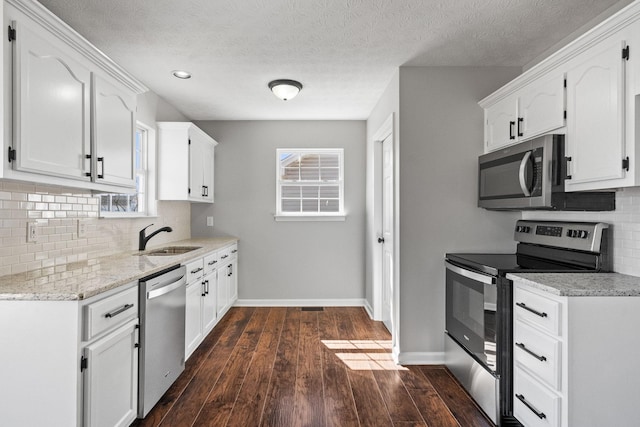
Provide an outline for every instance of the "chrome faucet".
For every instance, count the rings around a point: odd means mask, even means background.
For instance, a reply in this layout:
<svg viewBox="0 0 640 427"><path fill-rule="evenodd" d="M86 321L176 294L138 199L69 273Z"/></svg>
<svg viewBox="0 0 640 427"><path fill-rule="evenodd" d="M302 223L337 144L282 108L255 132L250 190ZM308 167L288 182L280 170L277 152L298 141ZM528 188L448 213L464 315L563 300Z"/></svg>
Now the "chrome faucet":
<svg viewBox="0 0 640 427"><path fill-rule="evenodd" d="M145 250L147 242L153 237L157 234L164 231L168 232L172 232L173 231L171 227L166 226L159 229L155 231L148 236L145 236L145 231L146 229L154 224L153 223L149 225L140 230L139 235L139 250L141 251Z"/></svg>

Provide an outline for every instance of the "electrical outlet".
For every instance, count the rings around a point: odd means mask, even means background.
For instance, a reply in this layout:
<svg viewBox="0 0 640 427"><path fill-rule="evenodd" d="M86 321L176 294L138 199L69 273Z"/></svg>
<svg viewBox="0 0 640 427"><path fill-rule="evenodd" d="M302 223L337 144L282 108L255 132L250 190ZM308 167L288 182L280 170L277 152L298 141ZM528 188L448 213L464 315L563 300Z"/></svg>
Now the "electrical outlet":
<svg viewBox="0 0 640 427"><path fill-rule="evenodd" d="M214 217L212 216L207 216L207 226L212 227L214 226Z"/></svg>
<svg viewBox="0 0 640 427"><path fill-rule="evenodd" d="M78 219L77 228L77 236L80 240L80 238L84 238L86 237L87 229L87 225L85 221L79 220Z"/></svg>
<svg viewBox="0 0 640 427"><path fill-rule="evenodd" d="M37 223L33 222L28 222L27 225L27 241L28 243L37 242L38 236L38 230Z"/></svg>

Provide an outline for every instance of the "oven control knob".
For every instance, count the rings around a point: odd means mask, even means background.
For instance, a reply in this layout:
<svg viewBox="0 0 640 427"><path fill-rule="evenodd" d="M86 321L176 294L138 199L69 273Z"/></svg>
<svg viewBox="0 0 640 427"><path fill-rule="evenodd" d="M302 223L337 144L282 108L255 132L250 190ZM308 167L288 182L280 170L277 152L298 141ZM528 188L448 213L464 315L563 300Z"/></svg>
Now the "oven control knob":
<svg viewBox="0 0 640 427"><path fill-rule="evenodd" d="M516 229L517 232L524 233L529 233L531 229L529 226L517 226Z"/></svg>
<svg viewBox="0 0 640 427"><path fill-rule="evenodd" d="M586 230L580 230L579 235L580 238L585 239L588 237L588 231Z"/></svg>
<svg viewBox="0 0 640 427"><path fill-rule="evenodd" d="M576 230L569 229L567 233L567 236L573 238L579 237L578 236L578 231Z"/></svg>

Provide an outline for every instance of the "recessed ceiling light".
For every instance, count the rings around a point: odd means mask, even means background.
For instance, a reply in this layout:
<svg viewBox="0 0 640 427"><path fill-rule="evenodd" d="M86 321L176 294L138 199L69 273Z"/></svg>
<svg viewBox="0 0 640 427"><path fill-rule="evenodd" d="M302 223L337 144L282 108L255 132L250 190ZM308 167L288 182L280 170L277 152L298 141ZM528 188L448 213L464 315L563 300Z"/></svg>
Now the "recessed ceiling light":
<svg viewBox="0 0 640 427"><path fill-rule="evenodd" d="M178 78L183 79L187 79L191 78L191 73L187 72L189 71L179 70L174 70L173 72L172 70L172 75Z"/></svg>
<svg viewBox="0 0 640 427"><path fill-rule="evenodd" d="M297 81L293 80L285 79L280 79L269 82L268 86L274 94L276 96L281 99L285 101L289 100L295 97L303 87L301 83Z"/></svg>

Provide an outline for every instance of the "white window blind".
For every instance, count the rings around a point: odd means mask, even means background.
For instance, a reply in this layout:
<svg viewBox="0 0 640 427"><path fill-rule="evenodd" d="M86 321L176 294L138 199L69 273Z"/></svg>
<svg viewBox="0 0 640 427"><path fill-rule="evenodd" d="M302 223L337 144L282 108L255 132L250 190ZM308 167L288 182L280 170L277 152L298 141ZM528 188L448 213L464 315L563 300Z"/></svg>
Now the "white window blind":
<svg viewBox="0 0 640 427"><path fill-rule="evenodd" d="M277 149L277 215L290 216L322 216L343 215L344 208L343 155L343 149Z"/></svg>

